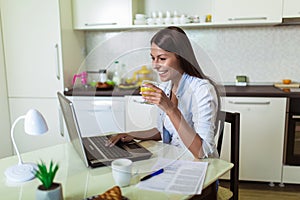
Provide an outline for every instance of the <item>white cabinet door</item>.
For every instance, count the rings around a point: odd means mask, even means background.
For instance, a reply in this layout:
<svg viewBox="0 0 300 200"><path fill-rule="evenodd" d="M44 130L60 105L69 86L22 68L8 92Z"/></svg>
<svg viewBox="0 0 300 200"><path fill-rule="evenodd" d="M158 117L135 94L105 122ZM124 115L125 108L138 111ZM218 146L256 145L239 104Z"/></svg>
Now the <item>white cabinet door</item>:
<svg viewBox="0 0 300 200"><path fill-rule="evenodd" d="M73 0L73 11L74 29L85 29L90 27L113 26L127 26L132 25L132 20L133 20L132 16L133 8L135 0L109 0L111 1L105 0Z"/></svg>
<svg viewBox="0 0 300 200"><path fill-rule="evenodd" d="M157 126L156 124L157 122L157 111L158 111L156 106L152 105L137 103L142 100L142 96L125 96L126 114L125 120L126 122L126 132L130 131L145 130L150 129Z"/></svg>
<svg viewBox="0 0 300 200"><path fill-rule="evenodd" d="M5 51L5 56L7 76L8 93L9 97L56 97L56 90L62 90L63 84L61 73L60 37L59 0L2 0L1 3L3 36L3 40Z"/></svg>
<svg viewBox="0 0 300 200"><path fill-rule="evenodd" d="M62 136L60 132L60 120L58 100L54 98L50 99L42 99L34 98L36 99L28 98L10 98L9 100L11 116L11 121L14 122L18 117L26 114L28 110L34 108L38 110L43 115L45 119L49 129L47 133L43 135L39 136L33 136L29 135L24 132L24 120L21 120L16 124L14 134L15 140L20 152L21 153L30 151L45 147L51 146L65 142L65 137Z"/></svg>
<svg viewBox="0 0 300 200"><path fill-rule="evenodd" d="M223 110L235 112L239 112L241 121L240 128L240 180L259 181L281 182L282 165L285 123L286 102L286 98L265 98L243 97L224 97L225 104L224 102ZM230 146L228 135L225 133L226 137L224 140L221 158L228 159Z"/></svg>
<svg viewBox="0 0 300 200"><path fill-rule="evenodd" d="M265 0L263 1L259 0L214 0L213 22L217 23L238 24L247 24L252 23L256 24L263 23L280 23L282 19L282 0Z"/></svg>
<svg viewBox="0 0 300 200"><path fill-rule="evenodd" d="M68 98L73 102L81 133L83 137L93 136L112 132L119 133L125 131L125 112L124 97L81 97L73 96Z"/></svg>
<svg viewBox="0 0 300 200"><path fill-rule="evenodd" d="M300 17L300 1L298 0L283 0L284 4L283 2L283 18L287 18Z"/></svg>

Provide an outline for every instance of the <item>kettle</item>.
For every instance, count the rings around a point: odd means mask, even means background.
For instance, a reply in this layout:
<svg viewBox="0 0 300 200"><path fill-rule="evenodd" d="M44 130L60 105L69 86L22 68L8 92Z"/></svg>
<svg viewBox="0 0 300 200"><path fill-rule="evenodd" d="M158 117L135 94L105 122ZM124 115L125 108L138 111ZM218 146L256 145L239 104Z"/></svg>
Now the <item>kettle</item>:
<svg viewBox="0 0 300 200"><path fill-rule="evenodd" d="M143 80L153 80L154 76L153 70L148 69L147 66L142 66L141 69L138 70L133 73L132 81L136 83L136 85L140 86L141 85Z"/></svg>

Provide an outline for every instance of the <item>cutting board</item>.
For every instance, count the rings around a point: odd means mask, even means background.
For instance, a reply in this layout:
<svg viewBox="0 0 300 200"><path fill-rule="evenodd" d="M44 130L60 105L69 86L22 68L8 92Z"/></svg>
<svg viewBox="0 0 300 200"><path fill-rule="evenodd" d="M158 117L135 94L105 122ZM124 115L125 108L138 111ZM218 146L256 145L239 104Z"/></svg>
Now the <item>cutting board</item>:
<svg viewBox="0 0 300 200"><path fill-rule="evenodd" d="M274 86L280 88L299 88L300 87L300 83L292 83L288 84L278 83L274 83Z"/></svg>

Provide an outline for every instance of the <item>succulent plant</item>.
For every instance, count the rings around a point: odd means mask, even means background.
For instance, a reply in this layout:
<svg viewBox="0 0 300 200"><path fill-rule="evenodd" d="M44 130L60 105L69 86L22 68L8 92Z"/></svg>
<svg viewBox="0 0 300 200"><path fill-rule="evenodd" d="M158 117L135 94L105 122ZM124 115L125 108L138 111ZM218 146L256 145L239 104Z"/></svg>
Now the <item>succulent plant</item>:
<svg viewBox="0 0 300 200"><path fill-rule="evenodd" d="M42 183L42 184L45 189L49 189L52 185L54 180L55 175L59 168L59 166L58 164L54 164L52 160L50 163L49 168L48 170L45 162L41 161L37 166L38 166L38 168L35 172L35 177L39 179Z"/></svg>

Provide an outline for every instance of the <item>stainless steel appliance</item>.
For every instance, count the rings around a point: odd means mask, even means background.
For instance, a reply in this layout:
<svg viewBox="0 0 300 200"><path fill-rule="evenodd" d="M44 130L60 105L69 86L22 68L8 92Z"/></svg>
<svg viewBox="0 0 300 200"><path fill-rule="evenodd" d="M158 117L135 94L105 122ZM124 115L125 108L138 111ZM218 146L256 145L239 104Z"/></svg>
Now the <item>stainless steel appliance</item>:
<svg viewBox="0 0 300 200"><path fill-rule="evenodd" d="M290 97L289 102L287 109L287 124L286 131L287 131L285 147L285 164L288 165L300 166L300 98L291 98Z"/></svg>

